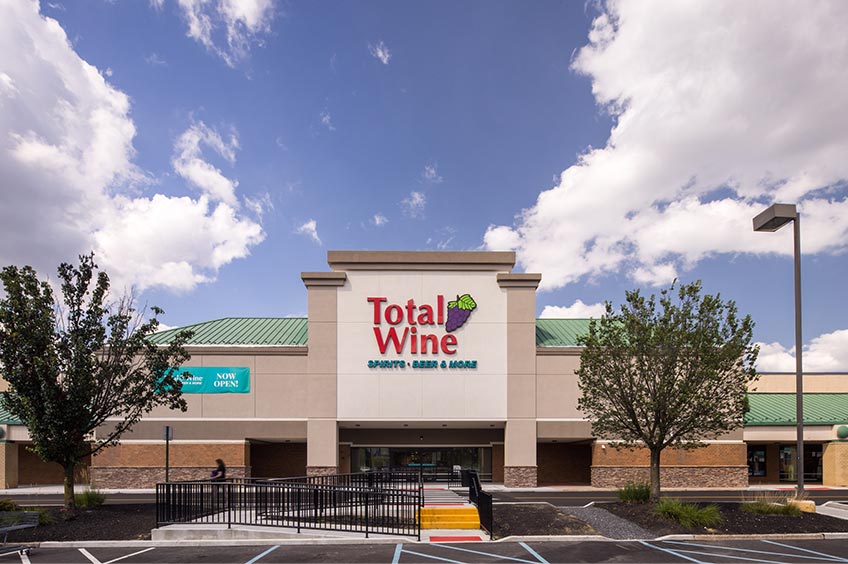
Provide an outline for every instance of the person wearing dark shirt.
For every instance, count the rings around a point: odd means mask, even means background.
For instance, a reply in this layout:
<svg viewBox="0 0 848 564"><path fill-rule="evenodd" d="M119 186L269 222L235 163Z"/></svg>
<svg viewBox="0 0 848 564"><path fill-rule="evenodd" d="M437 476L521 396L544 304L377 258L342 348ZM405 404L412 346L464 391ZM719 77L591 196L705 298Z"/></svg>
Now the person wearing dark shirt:
<svg viewBox="0 0 848 564"><path fill-rule="evenodd" d="M216 459L217 468L211 473L211 481L221 482L226 480L226 468L225 464L222 459Z"/></svg>

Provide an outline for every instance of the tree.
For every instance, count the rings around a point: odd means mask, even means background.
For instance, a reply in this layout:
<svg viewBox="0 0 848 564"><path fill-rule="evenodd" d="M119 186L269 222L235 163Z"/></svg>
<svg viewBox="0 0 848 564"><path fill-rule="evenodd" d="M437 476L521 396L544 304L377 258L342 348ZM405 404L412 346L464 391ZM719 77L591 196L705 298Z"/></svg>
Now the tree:
<svg viewBox="0 0 848 564"><path fill-rule="evenodd" d="M581 395L577 406L591 421L594 436L613 440L613 447L644 447L650 452L650 485L652 498L657 499L660 493L660 456L666 447L690 449L706 446L701 441L718 437L742 425L748 387L758 378L754 367L759 347L751 344L753 323L749 315L740 319L734 301L723 302L719 295L701 295L700 281L676 289L674 283L657 297L644 298L638 290L626 292L626 302L616 314L611 303L606 302L606 315L590 322L589 332L577 341L584 346L577 375Z"/></svg>
<svg viewBox="0 0 848 564"><path fill-rule="evenodd" d="M151 308L152 316L145 321L135 309L132 295L109 301L109 276L98 271L93 254L81 256L78 267L63 262L58 269L63 304L56 303L50 284L39 280L34 268L6 266L0 275L7 296L0 301L0 373L10 386L2 396L2 405L26 425L33 443L31 449L45 461L57 462L64 468L64 497L66 509L74 509L74 470L85 458L119 442L119 438L156 406L165 405L173 409L187 410L176 369L190 358L183 346L192 333L182 331L168 347L156 347L147 338L158 329L161 308ZM99 429L104 435L95 437L94 432Z"/></svg>

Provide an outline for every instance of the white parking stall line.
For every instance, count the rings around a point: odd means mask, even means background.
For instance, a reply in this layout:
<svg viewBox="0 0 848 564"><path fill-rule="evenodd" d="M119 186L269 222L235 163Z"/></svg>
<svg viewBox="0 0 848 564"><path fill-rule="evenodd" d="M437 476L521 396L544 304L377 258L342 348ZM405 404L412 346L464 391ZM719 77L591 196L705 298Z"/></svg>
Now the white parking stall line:
<svg viewBox="0 0 848 564"><path fill-rule="evenodd" d="M716 550L732 551L759 554L771 556L786 556L794 558L810 559L820 563L822 555L830 558L834 562L847 562L843 559L834 559L834 557L811 551L806 551L818 555L817 557L795 554L797 553L783 552L763 551L752 549L715 545L710 545L678 541L662 541L666 544L680 545L688 547L694 547L711 549ZM795 548L788 545L779 545L789 548Z"/></svg>
<svg viewBox="0 0 848 564"><path fill-rule="evenodd" d="M519 546L520 545L533 555L542 564L549 564L545 559L529 546L524 542L519 542Z"/></svg>
<svg viewBox="0 0 848 564"><path fill-rule="evenodd" d="M403 553L405 553L426 558L454 564L467 564L460 561L453 560L449 559L412 551L406 550L402 550Z"/></svg>
<svg viewBox="0 0 848 564"><path fill-rule="evenodd" d="M86 550L87 549L81 548L79 550L81 554L82 554L93 564L103 564Z"/></svg>
<svg viewBox="0 0 848 564"><path fill-rule="evenodd" d="M112 564L130 557L150 551L155 549L155 547L150 547L145 549L110 560L106 562L101 562L88 551L86 549L82 548L79 549L80 553L84 555L92 564Z"/></svg>
<svg viewBox="0 0 848 564"><path fill-rule="evenodd" d="M275 545L255 557L247 562L246 564L253 564L258 561L265 556L276 550L281 547L279 546L281 545Z"/></svg>
<svg viewBox="0 0 848 564"><path fill-rule="evenodd" d="M26 552L20 552L20 559L22 563L23 564L31 564L31 562Z"/></svg>
<svg viewBox="0 0 848 564"><path fill-rule="evenodd" d="M111 560L102 564L112 564L121 560L140 554L153 550L156 547L150 547L145 549Z"/></svg>
<svg viewBox="0 0 848 564"><path fill-rule="evenodd" d="M761 542L805 552L830 559L829 561L836 562L848 562L848 559L811 550L795 546L768 540L762 540Z"/></svg>
<svg viewBox="0 0 848 564"><path fill-rule="evenodd" d="M641 544L650 548L660 551L668 553L674 556L688 560L697 564L710 564L694 558L689 557L672 550L650 544L650 543L644 541L640 541Z"/></svg>
<svg viewBox="0 0 848 564"><path fill-rule="evenodd" d="M508 560L522 563L523 564L539 564L539 561L533 561L512 557L504 556L499 554L480 551L442 544L438 544L439 547L485 556L492 556L504 560Z"/></svg>

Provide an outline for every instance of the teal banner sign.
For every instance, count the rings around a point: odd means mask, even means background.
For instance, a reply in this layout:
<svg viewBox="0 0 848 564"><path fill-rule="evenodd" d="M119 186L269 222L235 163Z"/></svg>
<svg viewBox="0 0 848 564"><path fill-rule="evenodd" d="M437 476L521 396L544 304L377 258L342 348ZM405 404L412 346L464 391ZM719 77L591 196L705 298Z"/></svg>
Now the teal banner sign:
<svg viewBox="0 0 848 564"><path fill-rule="evenodd" d="M179 378L183 381L182 393L192 394L205 393L209 394L224 393L250 393L250 369L246 367L187 367L180 370Z"/></svg>

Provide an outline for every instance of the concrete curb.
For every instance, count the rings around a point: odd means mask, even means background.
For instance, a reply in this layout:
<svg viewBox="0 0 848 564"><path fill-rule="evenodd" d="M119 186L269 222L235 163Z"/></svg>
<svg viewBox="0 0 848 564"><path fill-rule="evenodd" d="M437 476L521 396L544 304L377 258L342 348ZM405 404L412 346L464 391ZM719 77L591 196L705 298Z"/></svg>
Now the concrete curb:
<svg viewBox="0 0 848 564"><path fill-rule="evenodd" d="M119 547L134 548L160 547L167 548L217 546L321 545L378 544L431 544L429 540L418 541L411 537L383 538L321 538L293 539L288 538L274 539L186 540L154 541L150 540L128 541L47 541L39 543L24 543L28 546L40 548L91 548L96 547L115 548ZM848 540L848 533L841 532L824 533L733 535L704 535L676 534L646 539L613 539L598 535L514 535L495 540L486 540L482 534L481 541L462 541L467 542L500 543L519 542L588 542L689 541L758 540Z"/></svg>

